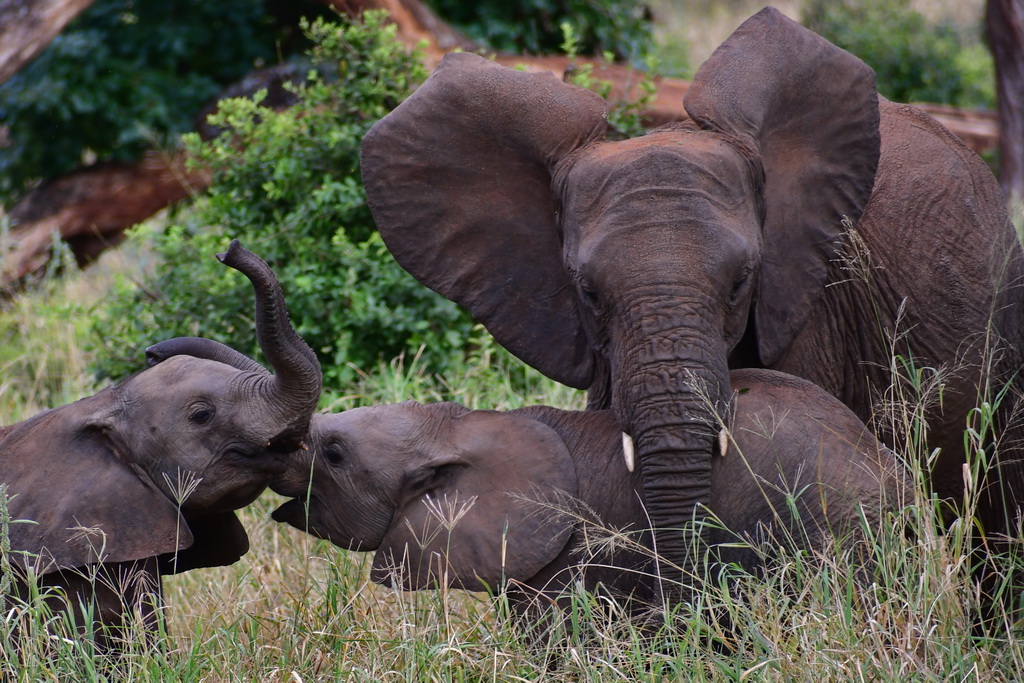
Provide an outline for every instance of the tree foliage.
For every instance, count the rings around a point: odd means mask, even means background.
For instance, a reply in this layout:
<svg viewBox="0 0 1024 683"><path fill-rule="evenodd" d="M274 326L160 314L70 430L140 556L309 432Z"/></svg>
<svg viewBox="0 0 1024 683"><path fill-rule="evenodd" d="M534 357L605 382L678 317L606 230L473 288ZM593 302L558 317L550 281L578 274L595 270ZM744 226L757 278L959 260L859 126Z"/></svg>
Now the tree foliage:
<svg viewBox="0 0 1024 683"><path fill-rule="evenodd" d="M135 160L145 149L193 128L195 114L226 86L262 63L272 61L296 47L279 15L293 12L277 0L224 0L216 3L199 0L99 0L75 19L34 61L0 86L0 121L7 127L6 144L0 144L0 203L9 203L34 182L59 176L93 160Z"/></svg>
<svg viewBox="0 0 1024 683"><path fill-rule="evenodd" d="M980 39L980 30L970 38L949 23L931 21L911 6L910 0L810 0L804 5L802 21L804 25L841 47L859 56L876 71L879 91L888 98L902 102L934 102L970 107L992 107L994 103L993 67L991 57Z"/></svg>
<svg viewBox="0 0 1024 683"><path fill-rule="evenodd" d="M651 34L647 7L642 0L527 0L523 2L509 2L505 0L427 0L427 4L471 38L493 50L512 53L551 54L558 53L562 42L561 25L565 22L572 24L579 37L580 54L598 54L609 52L621 59L638 59L648 52L651 46Z"/></svg>

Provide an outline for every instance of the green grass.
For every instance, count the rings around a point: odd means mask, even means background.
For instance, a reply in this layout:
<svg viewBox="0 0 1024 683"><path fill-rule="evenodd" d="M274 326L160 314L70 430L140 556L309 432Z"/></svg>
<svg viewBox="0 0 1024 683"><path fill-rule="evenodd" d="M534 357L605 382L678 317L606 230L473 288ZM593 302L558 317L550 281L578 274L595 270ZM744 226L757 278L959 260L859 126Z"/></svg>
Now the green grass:
<svg viewBox="0 0 1024 683"><path fill-rule="evenodd" d="M532 645L508 620L498 618L503 599L451 590L404 593L368 582L370 556L344 551L270 520L270 512L282 499L268 493L240 514L253 542L250 552L232 567L195 570L165 579L165 631L152 646L136 632L118 659L97 654L86 640L66 635L39 599L9 604L0 625L0 669L10 680L355 681L882 680L1011 680L1024 668L1024 647L1017 629L998 623L980 629L976 622L978 598L971 578L966 522L941 525L938 506L928 498L919 467L913 500L879 527L864 528L871 542L864 549L879 566L868 587L857 584L853 548L817 553L786 553L764 577L743 577L731 589L712 576L690 604L680 606L673 630L654 634L629 625L610 603L581 592L571 596L570 633L543 646ZM131 277L126 260L115 253L86 274L49 282L40 292L20 298L0 313L2 373L0 379L0 423L7 424L96 391L86 372L89 354L83 337L91 307L113 277ZM538 402L579 409L584 397L522 368L484 343L457 376L439 378L426 375L414 357L360 371L357 385L332 392L327 401L332 411L379 401L456 399L472 407L505 409ZM896 414L914 416L918 397L913 390L888 402ZM13 624L21 627L20 652L13 649ZM910 427L905 456L917 459ZM1009 559L1003 566L1021 566L1020 559Z"/></svg>

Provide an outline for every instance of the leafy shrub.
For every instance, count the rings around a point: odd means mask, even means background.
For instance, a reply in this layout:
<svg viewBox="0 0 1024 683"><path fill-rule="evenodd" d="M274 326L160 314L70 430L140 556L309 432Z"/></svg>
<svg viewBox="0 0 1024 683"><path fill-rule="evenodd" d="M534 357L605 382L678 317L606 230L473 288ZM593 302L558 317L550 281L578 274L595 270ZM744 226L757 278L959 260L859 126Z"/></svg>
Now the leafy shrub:
<svg viewBox="0 0 1024 683"><path fill-rule="evenodd" d="M994 107L994 78L991 58L979 39L971 42L964 39L951 24L929 22L920 12L913 9L909 0L811 0L804 5L802 20L805 26L861 58L876 71L879 90L885 97L902 102L936 102L961 106Z"/></svg>
<svg viewBox="0 0 1024 683"><path fill-rule="evenodd" d="M273 15L294 10L273 6L273 0L206 2L202 0L98 0L56 37L43 53L8 81L0 85L0 120L8 129L9 144L0 146L0 203L9 203L34 182L70 172L87 160L133 160L155 143L193 128L193 116L223 88L263 62L295 49Z"/></svg>
<svg viewBox="0 0 1024 683"><path fill-rule="evenodd" d="M529 0L525 2L509 2L505 0L426 0L438 13L475 41L497 51L517 53L548 54L557 53L562 41L561 24L567 21L573 24L579 34L581 54L599 54L607 51L622 59L636 59L648 52L652 41L646 5L638 0Z"/></svg>
<svg viewBox="0 0 1024 683"><path fill-rule="evenodd" d="M310 56L323 71L311 71L307 83L293 87L301 103L279 113L257 104L262 95L225 101L210 121L225 132L209 143L189 134L184 143L195 160L211 169L215 179L208 193L166 231L153 237L160 260L150 281L139 287L124 282L97 325L105 346L96 369L101 376L119 376L138 367L139 349L162 338L197 334L222 341L247 354L259 356L252 319L252 290L246 278L218 263L214 257L235 237L270 263L283 285L294 326L321 357L327 386L346 386L356 375L350 364L366 368L405 352L411 357L422 346L422 362L432 372L442 371L461 356L471 336L472 321L456 305L423 287L395 263L375 230L359 176L359 142L370 126L407 96L414 83L426 77L418 55L407 55L382 13L367 13L363 24L334 25L319 19L301 26L315 44Z"/></svg>

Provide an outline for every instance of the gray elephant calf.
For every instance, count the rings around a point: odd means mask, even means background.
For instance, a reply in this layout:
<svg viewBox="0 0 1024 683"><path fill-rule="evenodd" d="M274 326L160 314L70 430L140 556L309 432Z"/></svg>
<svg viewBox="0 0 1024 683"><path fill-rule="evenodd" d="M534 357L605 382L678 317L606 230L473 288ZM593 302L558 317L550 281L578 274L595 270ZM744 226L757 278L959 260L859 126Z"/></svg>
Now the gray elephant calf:
<svg viewBox="0 0 1024 683"><path fill-rule="evenodd" d="M288 464L288 454L300 447L321 391L320 367L315 357L289 325L279 285L267 265L235 242L221 260L247 275L256 291L257 338L276 375L239 353L223 357L228 363L197 355L209 348L206 340L180 339L165 343L149 357L154 366L96 394L0 430L0 478L8 494L10 562L17 578L13 592L25 598L31 576L45 586L59 586L64 594L52 593L51 606L58 610L84 608L75 618L85 629L103 626L96 635L104 646L134 614L152 627L160 600L160 576L193 568L231 564L248 550L248 537L233 511L253 501ZM0 596L0 603L15 604L10 596Z"/></svg>
<svg viewBox="0 0 1024 683"><path fill-rule="evenodd" d="M398 579L406 590L442 585L474 590L499 588L508 581L512 600L523 610L536 592L552 598L581 576L588 590L598 585L645 600L653 598L656 584L643 537L634 549L619 550L588 566L581 551L590 521L608 528L641 532L650 526L644 507L640 473L630 473L624 463L620 428L610 411L571 412L540 406L507 412L475 411L450 403L424 405L409 402L314 416L310 434L312 449L293 460L287 474L270 487L292 499L276 510L273 518L352 550L376 551L371 578L388 586ZM757 541L792 533L798 547L823 548L832 536L856 533L863 517L875 527L886 510L900 504L906 479L900 463L841 402L805 380L767 370L736 370L731 377L737 392L729 444L724 457L714 457L710 508L717 521L708 535L721 560L752 570L760 565ZM787 504L787 494L796 498L795 508Z"/></svg>

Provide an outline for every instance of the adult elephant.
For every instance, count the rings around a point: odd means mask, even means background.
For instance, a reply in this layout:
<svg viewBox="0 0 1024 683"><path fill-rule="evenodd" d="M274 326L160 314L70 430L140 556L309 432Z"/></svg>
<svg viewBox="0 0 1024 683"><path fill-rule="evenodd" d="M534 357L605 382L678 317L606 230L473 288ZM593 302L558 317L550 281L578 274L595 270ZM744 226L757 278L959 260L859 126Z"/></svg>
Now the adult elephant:
<svg viewBox="0 0 1024 683"><path fill-rule="evenodd" d="M863 420L872 420L875 402L894 380L891 360L897 354L921 367L941 368L942 397L929 411L929 446L942 448L931 477L940 496L957 497L963 492L964 422L987 382L996 387L1018 368L1022 327L1018 289L1023 259L995 179L980 160L942 127L917 109L878 97L873 72L861 61L768 7L748 20L700 67L684 102L692 121L658 129L640 138L606 142L606 105L597 95L546 76L507 69L470 54L450 54L413 96L374 126L363 141L362 173L380 234L400 264L426 285L465 306L515 355L557 381L588 390L591 407L610 406L637 454L663 572L687 566L689 510L710 500L711 464L730 395L729 367L767 367L809 379L837 396ZM1022 469L1004 454L1000 485L1012 490L991 497L985 523L1004 528L1002 499L1018 500Z"/></svg>

